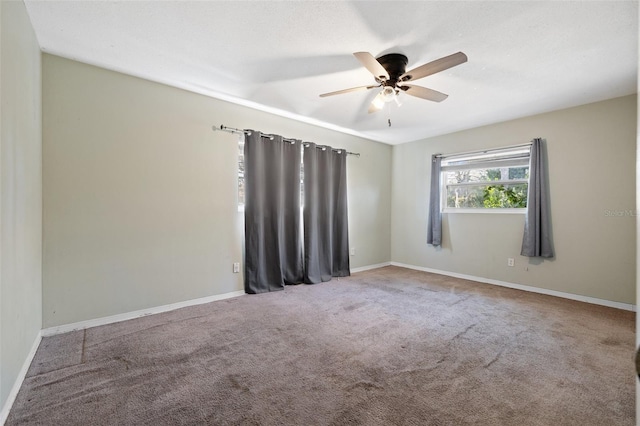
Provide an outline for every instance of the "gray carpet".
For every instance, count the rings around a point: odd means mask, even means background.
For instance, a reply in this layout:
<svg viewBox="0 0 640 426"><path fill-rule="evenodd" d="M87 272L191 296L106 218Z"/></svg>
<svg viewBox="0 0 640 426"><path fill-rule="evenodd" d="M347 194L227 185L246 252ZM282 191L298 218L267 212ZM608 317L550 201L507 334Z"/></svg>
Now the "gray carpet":
<svg viewBox="0 0 640 426"><path fill-rule="evenodd" d="M8 419L7 425L398 425L634 425L634 313L394 267L386 267L321 284L292 286L281 292L235 298L43 339Z"/></svg>

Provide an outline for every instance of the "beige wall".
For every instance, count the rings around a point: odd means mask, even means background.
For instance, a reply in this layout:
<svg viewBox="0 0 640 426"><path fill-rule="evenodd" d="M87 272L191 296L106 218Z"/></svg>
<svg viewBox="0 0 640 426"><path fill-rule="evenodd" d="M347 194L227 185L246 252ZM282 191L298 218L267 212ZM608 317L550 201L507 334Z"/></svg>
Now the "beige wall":
<svg viewBox="0 0 640 426"><path fill-rule="evenodd" d="M48 327L138 310L243 289L241 274L232 274L232 262L242 262L242 214L237 211L236 191L237 135L211 131L211 125L251 128L344 148L363 154L348 159L350 242L357 252L351 259L353 268L390 261L390 217L391 147L129 76L45 54L43 58L43 191L44 195L43 238L43 323Z"/></svg>
<svg viewBox="0 0 640 426"><path fill-rule="evenodd" d="M564 110L548 113L396 146L393 151L392 261L400 263L475 276L630 304L635 304L635 163L636 137L636 96L634 95ZM552 219L556 256L554 260L536 261L520 256L524 217L517 214L445 214L443 222L444 239L442 249L426 245L426 224L430 175L429 160L433 153L451 153L525 143L536 137L546 138L548 148ZM507 267L507 257L515 258L516 267Z"/></svg>
<svg viewBox="0 0 640 426"><path fill-rule="evenodd" d="M43 320L46 327L101 317L242 289L242 276L231 272L231 263L242 260L242 215L236 211L235 175L236 135L211 131L211 125L248 127L342 147L363 153L360 158L349 158L350 238L357 255L352 258L352 268L390 261L628 303L635 302L635 224L632 216L612 217L605 213L634 210L635 95L391 147L54 56L44 54L44 255ZM427 160L433 152L447 153L522 143L539 136L548 140L556 260L537 262L519 256L523 221L522 215L488 214L445 214L445 244L441 250L425 245L429 169ZM516 258L515 268L506 267L507 256Z"/></svg>
<svg viewBox="0 0 640 426"><path fill-rule="evenodd" d="M41 195L41 97L40 50L23 3L2 1L0 5L0 177L0 378L0 407L5 407L9 394L38 335L42 325L41 288Z"/></svg>

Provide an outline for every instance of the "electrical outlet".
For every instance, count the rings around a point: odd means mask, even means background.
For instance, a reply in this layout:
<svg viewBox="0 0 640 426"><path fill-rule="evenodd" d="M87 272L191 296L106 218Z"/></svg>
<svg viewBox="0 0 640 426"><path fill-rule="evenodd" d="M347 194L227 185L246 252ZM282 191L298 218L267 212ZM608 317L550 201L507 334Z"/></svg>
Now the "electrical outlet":
<svg viewBox="0 0 640 426"><path fill-rule="evenodd" d="M240 271L240 263L238 262L234 263L233 264L233 272L235 273L239 273Z"/></svg>
<svg viewBox="0 0 640 426"><path fill-rule="evenodd" d="M514 258L508 258L507 261L507 265L510 267L514 267L515 263Z"/></svg>
<svg viewBox="0 0 640 426"><path fill-rule="evenodd" d="M351 256L355 256L356 252L355 248L352 247L350 250L350 254Z"/></svg>

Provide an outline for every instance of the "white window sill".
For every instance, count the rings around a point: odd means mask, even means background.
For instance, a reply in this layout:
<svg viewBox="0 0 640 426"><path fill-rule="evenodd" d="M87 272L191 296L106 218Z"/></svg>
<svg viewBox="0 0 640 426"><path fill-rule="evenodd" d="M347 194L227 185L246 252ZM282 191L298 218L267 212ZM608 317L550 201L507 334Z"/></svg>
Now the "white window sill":
<svg viewBox="0 0 640 426"><path fill-rule="evenodd" d="M526 214L527 209L525 208L468 208L461 208L455 209L449 208L444 210L441 212L445 214L454 213L462 213L466 214L470 213L481 214Z"/></svg>

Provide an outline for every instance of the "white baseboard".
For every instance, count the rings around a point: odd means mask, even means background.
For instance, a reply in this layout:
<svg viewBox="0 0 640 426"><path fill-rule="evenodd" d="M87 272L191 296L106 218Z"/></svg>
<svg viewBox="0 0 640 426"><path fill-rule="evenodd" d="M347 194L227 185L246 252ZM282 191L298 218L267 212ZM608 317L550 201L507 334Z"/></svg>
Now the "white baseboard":
<svg viewBox="0 0 640 426"><path fill-rule="evenodd" d="M246 293L243 291L236 291L227 293L200 298L141 310L94 319L42 329L42 337L47 337L72 331L81 330L93 327L105 325L146 316L170 311L185 307L208 303L216 301L240 296Z"/></svg>
<svg viewBox="0 0 640 426"><path fill-rule="evenodd" d="M0 425L4 425L7 419L11 409L25 378L42 338L42 333L40 330L37 335L17 377L0 412Z"/></svg>
<svg viewBox="0 0 640 426"><path fill-rule="evenodd" d="M379 268L387 266L389 266L393 263L389 262L385 262L383 263L382 263L355 268L350 269L351 274L352 273L356 273Z"/></svg>
<svg viewBox="0 0 640 426"><path fill-rule="evenodd" d="M542 288L512 283L486 278L446 271L395 262L389 262L394 266L427 272L489 284L542 294L573 300L631 311L636 312L636 305L625 303L612 301L586 296L568 293Z"/></svg>

